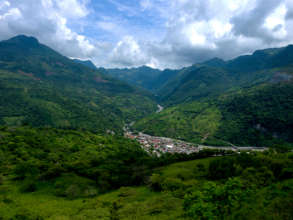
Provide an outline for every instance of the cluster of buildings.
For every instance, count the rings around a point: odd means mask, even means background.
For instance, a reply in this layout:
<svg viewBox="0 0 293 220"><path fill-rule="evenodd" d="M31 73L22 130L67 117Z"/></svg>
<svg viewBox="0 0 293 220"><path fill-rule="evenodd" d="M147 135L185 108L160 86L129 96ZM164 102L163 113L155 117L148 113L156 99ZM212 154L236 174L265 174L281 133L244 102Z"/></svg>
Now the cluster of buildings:
<svg viewBox="0 0 293 220"><path fill-rule="evenodd" d="M264 151L268 149L264 147L247 147L225 146L211 146L199 145L178 140L170 138L152 136L142 133L135 134L129 131L126 131L125 134L126 137L131 139L136 140L141 144L141 147L149 153L152 154L159 156L164 153L178 153L189 154L203 150L207 149L222 150L228 150L236 152L245 151Z"/></svg>
<svg viewBox="0 0 293 220"><path fill-rule="evenodd" d="M131 139L137 140L146 151L150 153L155 154L159 156L163 153L180 153L189 154L200 151L199 150L197 146L197 145L178 140L173 139L164 137L160 137L152 136L142 133L140 133L136 135L130 132L125 132L125 136Z"/></svg>

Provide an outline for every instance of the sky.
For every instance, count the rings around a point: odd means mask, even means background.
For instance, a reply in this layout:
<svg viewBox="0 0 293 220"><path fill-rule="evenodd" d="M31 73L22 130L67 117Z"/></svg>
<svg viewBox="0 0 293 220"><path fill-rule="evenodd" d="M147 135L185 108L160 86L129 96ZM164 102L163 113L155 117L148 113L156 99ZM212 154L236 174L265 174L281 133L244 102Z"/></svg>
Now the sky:
<svg viewBox="0 0 293 220"><path fill-rule="evenodd" d="M145 65L155 68L179 68L201 62L211 58L218 57L226 60L261 49L272 47L280 47L293 43L293 0L119 0L0 0L0 40L4 40L20 34L36 37L42 43L71 58L90 59L96 66L109 68L118 67L129 68Z"/></svg>

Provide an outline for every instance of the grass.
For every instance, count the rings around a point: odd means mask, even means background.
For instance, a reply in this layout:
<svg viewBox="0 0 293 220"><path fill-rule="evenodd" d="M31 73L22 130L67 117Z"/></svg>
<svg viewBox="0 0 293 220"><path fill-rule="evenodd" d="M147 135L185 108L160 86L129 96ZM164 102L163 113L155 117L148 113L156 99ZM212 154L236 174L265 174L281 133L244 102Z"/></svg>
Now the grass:
<svg viewBox="0 0 293 220"><path fill-rule="evenodd" d="M23 215L30 219L34 219L41 216L45 219L57 220L62 219L111 219L116 212L120 219L170 219L173 215L175 220L181 212L181 205L182 201L171 196L171 195L152 192L146 187L123 187L118 190L102 195L89 198L83 198L71 200L49 194L43 190L38 192L28 193L20 193L18 185L14 185L8 182L1 186L0 207L0 216L4 219L10 219L17 215ZM117 206L117 211L113 207L115 202Z"/></svg>
<svg viewBox="0 0 293 220"><path fill-rule="evenodd" d="M147 186L137 187L123 187L118 190L89 198L68 199L63 197L54 196L52 185L49 183L44 184L38 191L30 193L24 193L20 191L21 186L20 183L10 180L6 178L0 188L0 216L4 219L11 219L18 215L25 219L36 219L40 217L51 220L107 219L115 219L118 215L120 219L142 219L161 220L184 219L182 207L183 199L175 196L169 192L155 192L150 190ZM185 184L194 184L194 179L197 175L195 171L198 163L202 164L206 167L212 158L177 163L164 167L159 168L154 172L161 172L164 179L173 178L183 178Z"/></svg>
<svg viewBox="0 0 293 220"><path fill-rule="evenodd" d="M62 197L55 196L54 193L53 185L47 182L43 184L37 192L25 193L21 192L21 183L11 180L6 177L2 185L0 185L0 216L4 219L11 219L16 216L20 216L24 219L36 219L40 217L51 220L108 219L115 219L115 215L122 219L144 219L159 220L184 219L182 207L183 199L175 196L168 192L155 192L150 190L147 186L135 187L121 187L120 189L104 194L88 198L69 199ZM154 171L162 173L164 179L173 178L184 178L187 185L196 175L194 171L199 163L204 164L206 167L212 158L198 160L177 163L164 167L159 168Z"/></svg>

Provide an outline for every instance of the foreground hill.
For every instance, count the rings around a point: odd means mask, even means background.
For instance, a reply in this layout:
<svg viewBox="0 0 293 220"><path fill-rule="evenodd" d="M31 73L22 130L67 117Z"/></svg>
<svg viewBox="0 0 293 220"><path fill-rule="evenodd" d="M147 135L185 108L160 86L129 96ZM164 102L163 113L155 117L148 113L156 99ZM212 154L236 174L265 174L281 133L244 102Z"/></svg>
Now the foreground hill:
<svg viewBox="0 0 293 220"><path fill-rule="evenodd" d="M192 156L199 159L167 165L177 156L181 160L188 160L188 156L169 155L159 158L154 158L145 153L138 144L122 137L108 136L102 136L87 132L52 129L40 129L25 127L11 129L2 127L0 133L0 216L2 220L19 219L39 220L46 219L77 219L141 219L148 220L158 219L162 220L193 219L218 219L269 220L292 219L293 189L293 153L277 153L272 151L264 153L255 153L205 158L214 154L213 152L206 152Z"/></svg>
<svg viewBox="0 0 293 220"><path fill-rule="evenodd" d="M156 110L156 104L152 99L151 95L139 89L105 75L96 70L77 63L65 57L46 46L41 44L34 37L18 36L9 40L0 42L0 124L9 125L20 125L27 124L35 126L48 126L64 128L81 128L104 132L109 129L120 132L125 122L135 120Z"/></svg>

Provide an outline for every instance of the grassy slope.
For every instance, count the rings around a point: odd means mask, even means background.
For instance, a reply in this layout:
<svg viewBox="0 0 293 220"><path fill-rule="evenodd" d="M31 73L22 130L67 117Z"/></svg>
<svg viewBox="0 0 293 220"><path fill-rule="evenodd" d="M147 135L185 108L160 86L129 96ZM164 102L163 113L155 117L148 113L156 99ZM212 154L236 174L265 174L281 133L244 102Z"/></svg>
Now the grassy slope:
<svg viewBox="0 0 293 220"><path fill-rule="evenodd" d="M123 187L117 190L101 195L88 198L83 198L70 200L52 195L52 189L49 185L42 190L32 193L20 193L19 189L21 185L14 182L6 181L0 187L0 213L3 219L8 219L18 214L31 217L27 219L36 219L36 217L41 217L52 220L67 219L136 219L164 220L189 219L184 214L182 207L183 202L183 198L180 192L173 192L169 191L155 192L144 186L140 187ZM250 203L246 204L239 210L232 215L229 219L239 219L239 215L243 219L280 219L287 215L286 219L290 219L290 201L289 197L293 193L292 188L293 180L291 179L265 187L255 193ZM207 169L209 163L216 158L209 158L192 161L176 163L162 168L156 169L155 173L160 173L163 178L167 183L175 180L180 183L188 187L197 188L201 188L207 180L202 177L202 173L198 173L197 168L197 164L202 164Z"/></svg>
<svg viewBox="0 0 293 220"><path fill-rule="evenodd" d="M208 184L216 184L220 190L231 178L242 179L243 188L240 193L250 192L244 187L256 184L252 190L256 190L241 205L242 209L233 209L233 213L227 214L232 218L239 214L242 220L246 216L256 216L256 219L281 219L277 216L293 216L288 208L292 203L291 196L293 192L292 181L292 153L278 154L274 152L238 155L222 157L213 157L157 167L161 164L166 164L172 157L167 155L159 159L155 159L146 154L136 142L118 136L102 136L87 132L43 128L39 129L26 127L16 128L0 128L0 219L28 219L32 220L41 219L159 219L165 220L186 219L185 201L190 192L201 190ZM194 203L198 205L195 199Z"/></svg>
<svg viewBox="0 0 293 220"><path fill-rule="evenodd" d="M117 212L119 219L150 219L155 220L160 219L165 220L186 219L182 217L183 213L182 207L183 199L177 198L173 195L167 192L152 192L149 188L144 186L140 187L123 187L118 190L108 193L90 198L83 198L71 200L53 195L54 190L49 184L39 191L31 193L20 193L21 183L17 183L7 180L0 187L0 213L3 218L7 219L12 217L19 213L25 213L29 216L34 217L40 216L46 219L50 219L54 220L61 219L110 219L111 213L111 207L113 203L117 203L119 208ZM206 168L211 159L202 159L193 161L176 163L166 167L159 168L156 172L161 172L164 178L177 178L181 175L185 176L186 179L185 184L193 184L200 182L194 179L197 176L193 174L198 163L205 164Z"/></svg>
<svg viewBox="0 0 293 220"><path fill-rule="evenodd" d="M0 214L4 219L8 219L20 213L25 213L32 218L39 216L44 218L53 220L62 219L110 219L110 215L115 216L111 211L111 207L114 202L119 203L119 209L118 214L121 219L180 219L182 201L167 194L156 193L151 191L145 187L123 187L116 191L92 198L84 198L69 200L61 197L57 197L45 191L34 193L19 193L17 186L12 187L9 183L5 188L6 194L0 203ZM0 187L3 191L5 185Z"/></svg>

